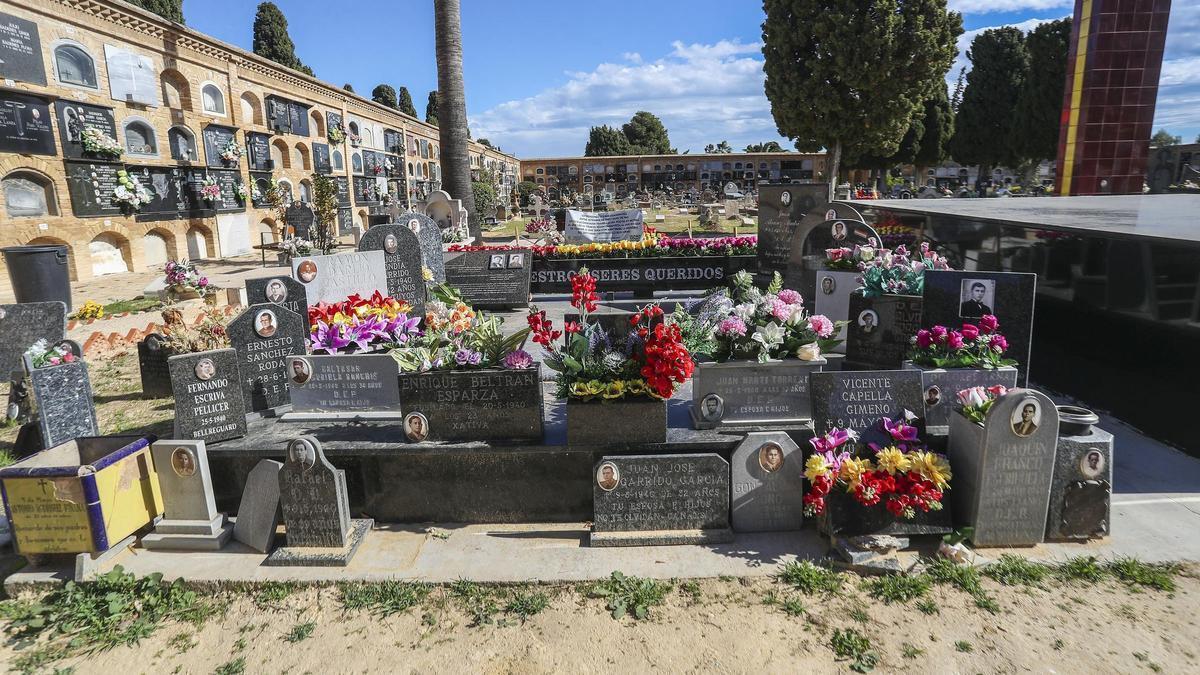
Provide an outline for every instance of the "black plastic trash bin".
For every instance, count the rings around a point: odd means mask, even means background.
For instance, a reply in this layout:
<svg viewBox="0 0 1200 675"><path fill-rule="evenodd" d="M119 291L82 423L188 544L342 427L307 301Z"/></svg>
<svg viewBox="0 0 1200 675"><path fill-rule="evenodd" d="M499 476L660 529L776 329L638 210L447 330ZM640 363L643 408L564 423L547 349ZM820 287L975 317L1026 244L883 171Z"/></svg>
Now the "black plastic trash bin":
<svg viewBox="0 0 1200 675"><path fill-rule="evenodd" d="M7 247L2 250L17 303L52 301L61 301L66 304L68 312L72 309L71 292L68 262L68 247L60 245L26 245L22 246Z"/></svg>

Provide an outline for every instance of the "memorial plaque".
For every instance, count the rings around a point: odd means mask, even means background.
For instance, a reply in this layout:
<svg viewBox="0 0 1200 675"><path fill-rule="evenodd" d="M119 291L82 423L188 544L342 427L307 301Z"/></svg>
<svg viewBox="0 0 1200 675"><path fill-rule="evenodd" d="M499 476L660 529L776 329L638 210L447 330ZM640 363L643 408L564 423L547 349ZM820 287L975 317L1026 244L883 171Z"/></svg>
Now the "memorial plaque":
<svg viewBox="0 0 1200 675"><path fill-rule="evenodd" d="M446 282L460 291L468 304L474 307L489 308L521 307L528 305L530 292L532 249L514 249L499 251L448 252L446 263Z"/></svg>
<svg viewBox="0 0 1200 675"><path fill-rule="evenodd" d="M87 366L85 362L81 360L70 363L30 369L33 398L36 406L38 421L44 447L49 448L82 437L99 435L99 431Z"/></svg>
<svg viewBox="0 0 1200 675"><path fill-rule="evenodd" d="M11 304L0 304L0 372L7 374L22 369L22 358L25 352L39 340L45 340L47 344L54 345L63 341L66 329L66 304L57 301Z"/></svg>
<svg viewBox="0 0 1200 675"><path fill-rule="evenodd" d="M283 511L288 547L319 547L340 548L346 546L350 523L344 472L333 467L324 456L319 444L310 437L303 436L289 443L287 459L279 475L281 507Z"/></svg>
<svg viewBox="0 0 1200 675"><path fill-rule="evenodd" d="M285 419L340 419L337 414L344 414L348 418L360 417L397 418L401 417L398 381L398 366L392 357L387 353L355 355L317 355L288 357L288 370L293 412L285 414Z"/></svg>
<svg viewBox="0 0 1200 675"><path fill-rule="evenodd" d="M392 297L406 302L413 306L413 313L424 317L427 291L423 275L424 264L418 236L405 225L394 223L373 225L361 237L358 246L360 252L381 252L386 272L386 292Z"/></svg>
<svg viewBox="0 0 1200 675"><path fill-rule="evenodd" d="M169 352L164 348L164 336L158 333L151 333L137 344L140 375L142 390L145 396L160 398L171 396L172 392L170 373L168 367Z"/></svg>
<svg viewBox="0 0 1200 675"><path fill-rule="evenodd" d="M353 212L351 208L339 208L337 212L337 219L338 237L353 235L354 222L353 224Z"/></svg>
<svg viewBox="0 0 1200 675"><path fill-rule="evenodd" d="M245 209L244 203L238 198L237 189L242 181L240 172L236 170L226 170L210 169L208 175L216 181L221 190L220 197L213 202L208 202L208 206L215 209L218 213L239 212Z"/></svg>
<svg viewBox="0 0 1200 675"><path fill-rule="evenodd" d="M163 519L156 524L154 532L142 537L141 547L151 550L219 550L233 534L233 525L225 523L225 515L217 511L213 491L211 475L204 442L195 440L162 440L152 444L151 450L163 500Z"/></svg>
<svg viewBox="0 0 1200 675"><path fill-rule="evenodd" d="M331 111L326 112L327 129L331 130L334 129L344 130L342 117L340 113Z"/></svg>
<svg viewBox="0 0 1200 675"><path fill-rule="evenodd" d="M1017 387L1017 370L1011 366L992 369L961 368L941 369L921 367L906 360L905 368L922 371L922 389L925 401L924 412L927 434L942 436L948 434L950 419L957 404L957 392L976 386L990 387L996 385L1001 385L1008 389Z"/></svg>
<svg viewBox="0 0 1200 675"><path fill-rule="evenodd" d="M122 211L121 207L113 201L112 196L119 182L118 172L123 169L123 165L99 162L65 161L67 186L73 213L76 217L99 217L120 215Z"/></svg>
<svg viewBox="0 0 1200 675"><path fill-rule="evenodd" d="M322 302L340 302L355 294L368 298L378 291L384 294L389 292L388 278L384 261L385 251L367 251L347 254L292 258L293 275L305 288L307 300L310 306Z"/></svg>
<svg viewBox="0 0 1200 675"><path fill-rule="evenodd" d="M925 273L924 290L924 307L921 321L922 327L928 328L940 324L958 330L964 322L978 324L978 319L985 314L995 315L999 321L999 331L1007 340L1009 347L1006 355L1018 362L1018 385L1025 386L1028 379L1031 350L1034 303L1037 275L1030 273L930 270Z"/></svg>
<svg viewBox="0 0 1200 675"><path fill-rule="evenodd" d="M86 159L103 162L119 162L121 158L96 155L86 152L83 147L82 138L84 130L89 128L97 130L115 141L119 139L116 127L112 108L91 105L65 99L61 99L55 102L64 159Z"/></svg>
<svg viewBox="0 0 1200 675"><path fill-rule="evenodd" d="M270 151L270 135L253 132L246 132L247 150L247 163L251 171L270 171L274 168Z"/></svg>
<svg viewBox="0 0 1200 675"><path fill-rule="evenodd" d="M1111 504L1114 439L1112 434L1094 426L1076 435L1060 435L1057 442L1055 467L1051 484L1046 536L1046 540L1079 540L1109 536L1111 532Z"/></svg>
<svg viewBox="0 0 1200 675"><path fill-rule="evenodd" d="M428 216L410 211L399 213L394 222L406 226L417 235L420 249L424 264L432 273L434 283L444 283L446 280L443 248L440 228L434 220Z"/></svg>
<svg viewBox="0 0 1200 675"><path fill-rule="evenodd" d="M292 230L293 234L296 238L308 240L312 238L312 229L315 223L315 214L313 210L309 205L297 202L293 202L285 211L285 218L288 227Z"/></svg>
<svg viewBox="0 0 1200 675"><path fill-rule="evenodd" d="M907 358L912 346L911 340L922 326L922 296L908 295L884 295L866 299L861 292L854 292L849 300L846 351L846 363L853 368L873 370L899 369Z"/></svg>
<svg viewBox="0 0 1200 675"><path fill-rule="evenodd" d="M275 460L264 459L259 461L247 476L237 512L237 516L234 526L234 539L260 552L269 552L273 546L278 524L282 521L280 505L280 486L279 475L283 465Z"/></svg>
<svg viewBox="0 0 1200 675"><path fill-rule="evenodd" d="M49 99L10 91L0 91L0 152L33 155L55 155L57 151L52 126Z"/></svg>
<svg viewBox="0 0 1200 675"><path fill-rule="evenodd" d="M312 143L313 157L313 166L316 173L323 175L332 174L331 156L329 144L319 143Z"/></svg>
<svg viewBox="0 0 1200 675"><path fill-rule="evenodd" d="M399 378L401 407L406 417L415 412L423 415L428 425L427 440L469 441L478 440L518 440L541 442L543 437L542 391L539 367L517 370L440 371L425 373L402 373Z"/></svg>
<svg viewBox="0 0 1200 675"><path fill-rule="evenodd" d="M790 184L786 185L760 185L759 198L758 258L760 272L769 274L777 271L782 274L787 270L793 237L802 218L807 214L828 203L829 184Z"/></svg>
<svg viewBox="0 0 1200 675"><path fill-rule="evenodd" d="M368 177L383 176L383 158L382 154L369 150L364 149L361 153L363 162L363 173Z"/></svg>
<svg viewBox="0 0 1200 675"><path fill-rule="evenodd" d="M220 156L229 142L236 142L237 128L214 124L208 124L202 131L203 144L207 166L219 168L234 167L238 165L238 161L226 162Z"/></svg>
<svg viewBox="0 0 1200 675"><path fill-rule="evenodd" d="M195 217L200 217L213 212L199 196L199 189L203 182L205 173L202 169L190 169L178 167L143 166L127 166L126 170L140 182L151 194L151 201L141 206L136 217L139 222Z"/></svg>
<svg viewBox="0 0 1200 675"><path fill-rule="evenodd" d="M277 96L269 95L265 97L266 105L266 118L267 126L275 132L293 133L289 101Z"/></svg>
<svg viewBox="0 0 1200 675"><path fill-rule="evenodd" d="M887 371L844 371L811 373L810 380L812 399L814 432L822 436L834 427L862 432L881 418L897 419L905 410L919 417L924 409L920 372L911 370L891 370Z"/></svg>
<svg viewBox="0 0 1200 675"><path fill-rule="evenodd" d="M244 436L246 432L245 408L235 349L228 348L203 352L170 356L168 362L175 401L175 437L187 440L202 440L211 443Z"/></svg>
<svg viewBox="0 0 1200 675"><path fill-rule="evenodd" d="M43 86L47 84L38 28L34 22L4 13L0 13L0 77Z"/></svg>
<svg viewBox="0 0 1200 675"><path fill-rule="evenodd" d="M369 206L378 205L381 201L379 186L378 182L374 176L354 176L353 181L354 201L355 205L364 205Z"/></svg>
<svg viewBox="0 0 1200 675"><path fill-rule="evenodd" d="M308 335L307 321L299 315L270 302L249 305L245 311L229 323L227 330L233 349L237 352L246 413L275 408L290 403L289 388L288 356L305 355Z"/></svg>
<svg viewBox="0 0 1200 675"><path fill-rule="evenodd" d="M729 525L730 465L717 454L699 454L606 456L594 466L593 485L594 514L590 542L591 546L623 546L722 543L732 541L733 535Z"/></svg>
<svg viewBox="0 0 1200 675"><path fill-rule="evenodd" d="M383 134L385 151L389 153L403 155L405 151L404 146L404 137L402 132L390 129L385 129Z"/></svg>
<svg viewBox="0 0 1200 675"><path fill-rule="evenodd" d="M267 303L272 303L300 316L308 327L308 303L304 285L288 276L275 276L246 279L245 287L248 304Z"/></svg>
<svg viewBox="0 0 1200 675"><path fill-rule="evenodd" d="M309 106L299 102L293 101L289 101L288 112L290 123L290 132L297 135L306 136L310 136L309 121Z"/></svg>
<svg viewBox="0 0 1200 675"><path fill-rule="evenodd" d="M737 271L754 268L755 260L753 256L742 255L738 256L710 256L630 258L568 259L535 259L531 276L531 289L536 293L571 293L570 276L586 266L597 281L597 292L618 291L630 291L649 293L659 290L705 290L724 285L724 280Z"/></svg>
<svg viewBox="0 0 1200 675"><path fill-rule="evenodd" d="M808 422L813 417L808 374L821 370L825 363L824 358L806 362L792 358L764 363L753 361L733 361L722 363L701 362L695 369L692 382L693 398L691 412L694 425L699 429L742 424L798 424Z"/></svg>
<svg viewBox="0 0 1200 675"><path fill-rule="evenodd" d="M835 323L848 320L850 295L860 286L857 280L859 273L854 271L820 270L816 272L816 290L814 295L808 296L815 298L814 313L825 316ZM843 325L833 337L842 341L832 348L832 352L844 354L846 349L847 327Z"/></svg>
<svg viewBox="0 0 1200 675"><path fill-rule="evenodd" d="M158 71L153 61L149 56L112 44L104 43L104 50L110 95L113 100L156 107L160 106Z"/></svg>
<svg viewBox="0 0 1200 675"><path fill-rule="evenodd" d="M270 185L272 177L270 173L259 173L253 172L250 174L251 186L251 204L256 208L271 208L271 204L268 202L266 197L270 189ZM255 197L255 191L257 191L257 197Z"/></svg>
<svg viewBox="0 0 1200 675"><path fill-rule="evenodd" d="M732 477L732 525L735 532L792 531L800 529L803 522L804 499L803 454L796 443L785 432L751 432L732 453L731 467Z"/></svg>
<svg viewBox="0 0 1200 675"><path fill-rule="evenodd" d="M618 211L590 212L567 209L564 236L567 243L615 242L624 240L639 241L643 238L644 226L644 214L641 209L633 209Z"/></svg>
<svg viewBox="0 0 1200 675"><path fill-rule="evenodd" d="M350 182L348 178L344 176L338 176L333 179L336 184L337 190L337 199L340 207L348 207L352 206L352 202L350 188Z"/></svg>
<svg viewBox="0 0 1200 675"><path fill-rule="evenodd" d="M948 493L952 499L957 524L975 528L970 540L977 546L1029 546L1042 542L1046 533L1051 484L1055 469L1059 422L1057 409L1049 398L1037 391L1026 389L1015 389L996 400L988 412L983 425L976 424L957 412L951 416L948 456L954 473L952 488Z"/></svg>
<svg viewBox="0 0 1200 675"><path fill-rule="evenodd" d="M815 277L817 272L825 270L826 249L834 247L833 225L828 223L853 223L854 227L847 228L847 238L838 241L836 246L853 248L853 244L869 245L873 238L877 243L881 241L873 229L860 224L864 222L862 216L854 207L839 202L827 203L801 218L792 237L787 270L782 273L787 287L797 289L805 298L816 297Z"/></svg>

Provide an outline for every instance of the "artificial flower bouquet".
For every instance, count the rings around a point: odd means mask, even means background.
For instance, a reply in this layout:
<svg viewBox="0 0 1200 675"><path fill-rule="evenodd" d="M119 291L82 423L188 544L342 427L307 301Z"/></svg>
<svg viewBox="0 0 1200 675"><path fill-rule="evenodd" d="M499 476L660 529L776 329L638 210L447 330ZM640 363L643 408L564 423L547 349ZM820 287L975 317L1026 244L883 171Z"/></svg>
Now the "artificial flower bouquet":
<svg viewBox="0 0 1200 675"><path fill-rule="evenodd" d="M467 305L458 290L445 284L431 288L432 300L426 304L425 324L424 331L397 345L391 354L398 363L401 372L425 372L443 370L475 370L493 368L509 370L523 370L535 367L534 359L522 349L531 330L527 327L506 338L502 331L503 320L497 316L490 316Z"/></svg>
<svg viewBox="0 0 1200 675"><path fill-rule="evenodd" d="M51 348L47 340L43 338L34 343L24 354L30 358L33 368L43 368L75 362L77 358L74 353L66 343L60 343Z"/></svg>
<svg viewBox="0 0 1200 675"><path fill-rule="evenodd" d="M814 453L806 460L804 472L810 487L803 500L806 516L816 516L826 513L827 500L835 490L848 496L861 507L874 508L881 506L893 517L900 520L912 520L920 514L943 510L944 492L949 489L952 476L951 468L945 456L927 450L919 437L918 429L901 421L884 418L876 422L873 435L886 441L861 444L853 431L834 428L823 436L811 439Z"/></svg>
<svg viewBox="0 0 1200 675"><path fill-rule="evenodd" d="M989 387L979 386L971 387L957 392L957 401L963 416L975 423L983 425L986 415L996 400L1007 393L1007 388L1001 385L994 385Z"/></svg>
<svg viewBox="0 0 1200 675"><path fill-rule="evenodd" d="M596 400L605 401L629 398L669 399L679 386L691 377L694 367L691 355L685 346L679 326L666 322L661 308L653 304L647 305L631 316L628 331L612 334L588 319L598 306L599 296L595 293L596 279L584 268L571 277L572 297L570 303L580 314L580 322L566 322L561 330L556 330L544 312L531 305L527 319L535 342L546 350L545 364L556 372L556 396L561 399L584 401ZM565 331L568 337L564 344L559 342Z"/></svg>
<svg viewBox="0 0 1200 675"><path fill-rule="evenodd" d="M310 256L313 251L313 243L306 239L295 237L286 237L279 245L279 249L289 258Z"/></svg>
<svg viewBox="0 0 1200 675"><path fill-rule="evenodd" d="M221 149L219 155L222 160L227 163L235 163L240 160L244 153L242 146L236 140L236 138L230 138L228 142Z"/></svg>
<svg viewBox="0 0 1200 675"><path fill-rule="evenodd" d="M206 177L203 181L200 191L200 196L211 204L221 198L221 188L215 179L211 177Z"/></svg>
<svg viewBox="0 0 1200 675"><path fill-rule="evenodd" d="M341 145L346 139L346 135L340 126L335 125L330 127L327 133L327 138L332 145Z"/></svg>
<svg viewBox="0 0 1200 675"><path fill-rule="evenodd" d="M123 153L123 149L119 142L95 127L85 127L80 136L80 140L85 153L113 159L119 158Z"/></svg>
<svg viewBox="0 0 1200 675"><path fill-rule="evenodd" d="M927 330L922 328L912 339L913 348L909 356L913 363L921 366L937 368L977 368L989 370L1016 365L1017 361L1004 356L1008 348L1007 339L998 331L999 323L994 315L983 315L976 324L964 323L961 330L953 330L939 324Z"/></svg>
<svg viewBox="0 0 1200 675"><path fill-rule="evenodd" d="M176 294L195 293L202 298L218 289L206 278L202 275L194 263L185 259L181 261L169 260L164 266L165 281L169 292Z"/></svg>
<svg viewBox="0 0 1200 675"><path fill-rule="evenodd" d="M239 202L244 203L251 195L250 189L244 181L239 180L235 183L234 190L235 196Z"/></svg>
<svg viewBox="0 0 1200 675"><path fill-rule="evenodd" d="M332 303L322 302L307 308L310 327L309 347L312 354L327 354L331 355L379 351L402 346L421 336L420 316L409 316L412 308L409 304L376 291L370 298L363 298L356 293L343 301Z"/></svg>
<svg viewBox="0 0 1200 675"><path fill-rule="evenodd" d="M916 251L910 253L904 245L891 249L873 249L869 247L859 247L863 260L859 262L859 266L863 295L868 298L890 295L923 295L924 272L928 269L946 270L951 269L946 259L932 250L928 243L923 242Z"/></svg>
<svg viewBox="0 0 1200 675"><path fill-rule="evenodd" d="M152 201L152 194L144 187L140 183L136 178L123 169L117 172L117 185L114 189L112 200L116 205L136 211L143 205Z"/></svg>

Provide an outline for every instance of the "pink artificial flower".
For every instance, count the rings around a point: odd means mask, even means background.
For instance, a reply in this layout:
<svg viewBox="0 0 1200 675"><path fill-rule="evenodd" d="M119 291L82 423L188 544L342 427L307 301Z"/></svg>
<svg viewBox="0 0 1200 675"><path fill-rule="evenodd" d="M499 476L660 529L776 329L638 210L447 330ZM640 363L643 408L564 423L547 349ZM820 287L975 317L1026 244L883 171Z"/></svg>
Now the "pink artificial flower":
<svg viewBox="0 0 1200 675"><path fill-rule="evenodd" d="M963 324L961 333L964 339L972 341L978 338L980 331L979 327L971 324Z"/></svg>
<svg viewBox="0 0 1200 675"><path fill-rule="evenodd" d="M991 336L989 344L992 350L1002 354L1007 350L1008 346L1007 339L1002 335L996 334Z"/></svg>
<svg viewBox="0 0 1200 675"><path fill-rule="evenodd" d="M831 261L839 261L845 258L848 253L847 249L841 248L834 248L832 249L826 249L827 258Z"/></svg>
<svg viewBox="0 0 1200 675"><path fill-rule="evenodd" d="M729 335L744 336L747 331L747 327L744 321L737 317L728 317L720 322L717 328L717 333L723 335Z"/></svg>
<svg viewBox="0 0 1200 675"><path fill-rule="evenodd" d="M789 305L802 304L803 300L799 292L791 289L784 289L779 292L778 297L780 300Z"/></svg>
<svg viewBox="0 0 1200 675"><path fill-rule="evenodd" d="M957 397L960 404L964 406L979 406L985 404L989 399L988 391L983 387L977 386L962 390L957 393Z"/></svg>
<svg viewBox="0 0 1200 675"><path fill-rule="evenodd" d="M779 298L770 301L771 315L779 321L784 322L788 320L792 316L794 309Z"/></svg>
<svg viewBox="0 0 1200 675"><path fill-rule="evenodd" d="M957 331L950 331L947 336L946 344L951 349L955 350L962 349L964 345L963 338L963 334Z"/></svg>
<svg viewBox="0 0 1200 675"><path fill-rule="evenodd" d="M809 317L808 328L822 338L828 338L833 334L834 330L833 322L823 315L813 315Z"/></svg>
<svg viewBox="0 0 1200 675"><path fill-rule="evenodd" d="M75 355L71 352L67 352L63 357L63 363L71 363L76 360Z"/></svg>
<svg viewBox="0 0 1200 675"><path fill-rule="evenodd" d="M928 330L922 329L917 332L915 340L916 345L920 348L926 349L932 346L933 342L932 334Z"/></svg>
<svg viewBox="0 0 1200 675"><path fill-rule="evenodd" d="M994 385L986 388L987 393L991 396L997 398L1006 394L1008 390L1005 386L1001 385Z"/></svg>
<svg viewBox="0 0 1200 675"><path fill-rule="evenodd" d="M940 325L936 325L929 331L934 342L944 343L947 337L947 331L946 327Z"/></svg>
<svg viewBox="0 0 1200 675"><path fill-rule="evenodd" d="M983 315L979 321L979 327L984 334L992 334L998 327L998 319L993 315Z"/></svg>

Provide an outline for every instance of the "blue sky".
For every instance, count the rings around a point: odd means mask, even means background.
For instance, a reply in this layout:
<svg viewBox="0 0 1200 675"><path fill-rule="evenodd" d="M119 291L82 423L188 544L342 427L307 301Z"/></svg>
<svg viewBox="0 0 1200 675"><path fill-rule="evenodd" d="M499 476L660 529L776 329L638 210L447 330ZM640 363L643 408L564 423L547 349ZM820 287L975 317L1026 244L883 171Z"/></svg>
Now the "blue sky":
<svg viewBox="0 0 1200 675"><path fill-rule="evenodd" d="M520 3L462 0L464 71L472 132L522 157L581 155L590 125L624 123L636 110L648 110L662 117L675 147L699 153L705 144L727 139L737 150L749 143L774 140L791 147L776 131L762 87L761 4L752 0L665 0L599 7L592 3ZM422 116L428 92L436 87L432 0L359 0L339 4L304 0L275 0L287 17L298 55L320 78L340 86L347 82L365 96L379 83L408 87ZM1200 2L1174 0L1154 127L1164 126L1190 143L1200 132ZM950 0L951 7L964 13L965 34L960 40L960 56L947 78L954 80L972 35L992 26L1018 25L1024 29L1071 14L1074 0ZM189 26L225 41L250 50L256 2L251 0L187 0L183 5Z"/></svg>

